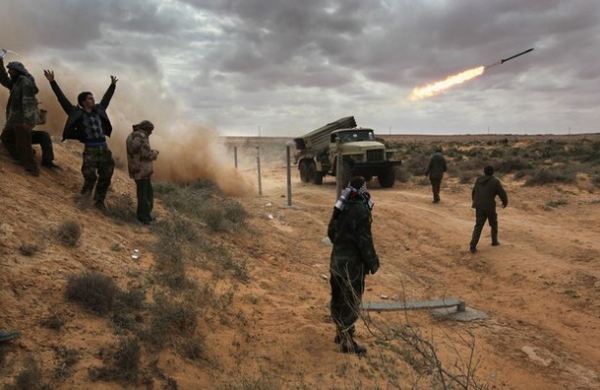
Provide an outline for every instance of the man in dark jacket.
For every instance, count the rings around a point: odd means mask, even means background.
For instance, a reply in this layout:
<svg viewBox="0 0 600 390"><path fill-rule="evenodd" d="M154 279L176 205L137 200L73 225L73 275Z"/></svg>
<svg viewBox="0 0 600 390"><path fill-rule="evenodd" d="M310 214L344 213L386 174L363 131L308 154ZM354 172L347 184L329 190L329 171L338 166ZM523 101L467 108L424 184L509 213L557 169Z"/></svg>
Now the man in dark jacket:
<svg viewBox="0 0 600 390"><path fill-rule="evenodd" d="M495 197L499 196L501 200L503 208L507 207L508 203L508 197L499 179L494 176L494 169L491 165L484 168L484 175L477 178L472 191L472 206L476 211L476 223L474 228L470 245L470 251L474 254L484 225L487 219L491 228L491 237L493 246L497 246L500 244L498 240L498 223L497 218Z"/></svg>
<svg viewBox="0 0 600 390"><path fill-rule="evenodd" d="M42 151L42 166L50 168L58 167L53 163L54 157L51 138L47 132L32 130L41 120L36 96L38 89L34 79L21 62L11 62L7 65L8 73L4 70L4 62L0 57L0 83L10 91L6 109L6 123L0 138L12 157L20 162L28 172L35 176L39 175L39 169L34 159L32 144L40 144Z"/></svg>
<svg viewBox="0 0 600 390"><path fill-rule="evenodd" d="M443 177L444 173L447 169L445 158L442 154L442 150L439 146L431 157L427 170L425 175L429 177L431 183L433 196L433 203L440 203L440 192L441 184Z"/></svg>
<svg viewBox="0 0 600 390"><path fill-rule="evenodd" d="M330 267L331 301L331 315L337 330L335 340L340 346L340 350L345 353L354 353L361 354L366 353L366 348L354 342L354 323L359 318L361 301L365 282L365 275L369 273L373 274L379 269L379 260L374 248L371 230L371 211L373 204L367 191L365 179L361 177L355 177L350 181L350 185L342 193L340 198L336 204L328 228L328 236L333 244Z"/></svg>
<svg viewBox="0 0 600 390"><path fill-rule="evenodd" d="M81 192L86 197L91 196L95 186L94 203L100 210L105 208L104 201L110 184L114 169L114 162L105 137L110 137L112 130L112 126L106 112L111 99L114 93L118 79L111 75L111 83L100 103L96 104L93 94L89 92L81 92L77 99L78 105L74 106L66 97L55 80L54 72L46 69L44 73L62 108L68 116L63 133L63 140L70 139L78 140L85 145L83 156L82 173L84 178L84 182Z"/></svg>

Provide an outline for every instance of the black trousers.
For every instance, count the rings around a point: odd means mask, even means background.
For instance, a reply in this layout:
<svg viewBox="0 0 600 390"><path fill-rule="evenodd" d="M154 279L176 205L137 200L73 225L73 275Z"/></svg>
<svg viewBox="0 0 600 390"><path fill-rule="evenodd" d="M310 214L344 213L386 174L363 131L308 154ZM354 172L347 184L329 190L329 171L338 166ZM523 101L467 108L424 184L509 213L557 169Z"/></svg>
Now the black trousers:
<svg viewBox="0 0 600 390"><path fill-rule="evenodd" d="M434 201L439 201L440 199L440 191L442 179L440 178L430 178L430 180L432 188L433 197Z"/></svg>
<svg viewBox="0 0 600 390"><path fill-rule="evenodd" d="M42 163L50 163L54 160L54 156L52 142L50 135L45 131L32 130L31 126L23 125L10 125L5 127L0 138L12 157L20 162L26 169L34 171L38 169L33 156L32 145L36 144L40 145L42 152Z"/></svg>
<svg viewBox="0 0 600 390"><path fill-rule="evenodd" d="M354 324L359 317L360 311L360 307L365 284L365 276L363 272L353 275L347 272L338 274L332 271L330 276L331 294L331 301L330 306L332 319L336 325L338 333L348 332L352 333L354 328Z"/></svg>
<svg viewBox="0 0 600 390"><path fill-rule="evenodd" d="M153 190L151 181L150 177L145 179L135 180L136 184L137 198L137 218L140 222L144 223L148 223L152 221L151 213L153 209Z"/></svg>
<svg viewBox="0 0 600 390"><path fill-rule="evenodd" d="M495 210L488 210L476 209L476 222L474 228L470 245L472 248L476 247L479 241L483 228L487 219L491 228L491 235L492 243L498 242L498 225L497 214Z"/></svg>

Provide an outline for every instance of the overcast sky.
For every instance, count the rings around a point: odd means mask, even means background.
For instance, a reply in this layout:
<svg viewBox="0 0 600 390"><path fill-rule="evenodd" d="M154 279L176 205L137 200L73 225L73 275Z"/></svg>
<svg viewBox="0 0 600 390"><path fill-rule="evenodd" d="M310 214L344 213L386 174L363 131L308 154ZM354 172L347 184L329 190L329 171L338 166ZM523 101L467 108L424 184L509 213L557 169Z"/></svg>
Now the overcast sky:
<svg viewBox="0 0 600 390"><path fill-rule="evenodd" d="M386 0L68 0L2 0L0 18L0 47L11 49L41 66L51 64L59 75L68 71L84 82L98 84L98 78L117 73L123 86L135 89L135 99L142 105L165 101L185 119L218 129L224 135L256 135L260 126L263 135L298 135L342 116L354 115L361 126L374 128L377 132L412 133L466 133L491 132L535 133L593 132L600 130L600 1L586 0L426 0L422 1ZM412 103L407 98L414 87L475 66L488 64L534 46L534 52L489 70L485 75L434 98ZM119 104L118 91L113 104Z"/></svg>

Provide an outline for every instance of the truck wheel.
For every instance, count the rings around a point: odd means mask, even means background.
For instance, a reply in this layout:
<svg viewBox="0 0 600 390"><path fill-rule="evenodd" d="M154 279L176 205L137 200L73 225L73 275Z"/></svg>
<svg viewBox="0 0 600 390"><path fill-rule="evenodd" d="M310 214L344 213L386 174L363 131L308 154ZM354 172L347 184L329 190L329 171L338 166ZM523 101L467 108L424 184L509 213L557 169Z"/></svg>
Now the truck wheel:
<svg viewBox="0 0 600 390"><path fill-rule="evenodd" d="M316 168L316 164L312 161L307 161L306 164L306 176L307 182L314 182L314 179L317 173Z"/></svg>
<svg viewBox="0 0 600 390"><path fill-rule="evenodd" d="M310 181L308 175L308 161L304 160L302 160L299 165L300 178L303 183L307 183Z"/></svg>
<svg viewBox="0 0 600 390"><path fill-rule="evenodd" d="M383 173L378 176L378 181L381 187L384 188L390 188L394 186L395 180L395 171L393 167L391 167L386 169Z"/></svg>
<svg viewBox="0 0 600 390"><path fill-rule="evenodd" d="M317 185L322 185L323 181L323 176L325 175L321 172L319 172L315 171L315 173L313 177L313 183Z"/></svg>

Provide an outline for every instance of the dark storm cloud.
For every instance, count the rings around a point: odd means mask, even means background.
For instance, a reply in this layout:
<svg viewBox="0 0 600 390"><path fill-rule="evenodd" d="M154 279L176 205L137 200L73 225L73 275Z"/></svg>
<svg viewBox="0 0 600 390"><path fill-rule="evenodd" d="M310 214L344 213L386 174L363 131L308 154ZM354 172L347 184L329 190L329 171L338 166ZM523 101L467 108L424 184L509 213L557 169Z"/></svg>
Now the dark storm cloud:
<svg viewBox="0 0 600 390"><path fill-rule="evenodd" d="M493 126L543 131L545 126L565 127L567 122L577 121L579 127L593 130L600 117L593 109L600 96L600 71L597 66L600 35L600 1L533 0L459 1L441 0L417 1L401 0L123 0L4 0L0 17L0 46L76 67L101 73L116 72L132 80L150 80L176 98L191 117L238 131L248 122L261 122L277 131L288 121L327 121L339 114L358 114L370 125L403 129L455 130L462 122L469 131L486 128L490 119ZM414 86L475 66L488 64L530 47L537 47L533 53L488 71L485 76L439 97L411 106L399 105Z"/></svg>

